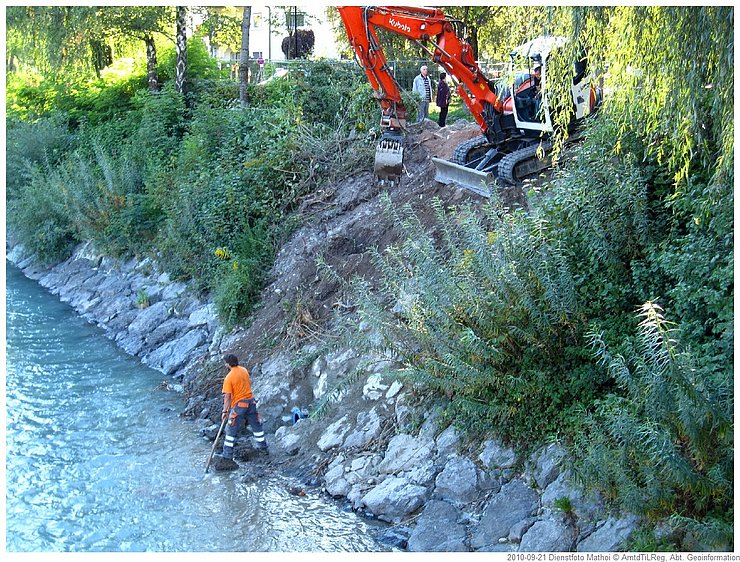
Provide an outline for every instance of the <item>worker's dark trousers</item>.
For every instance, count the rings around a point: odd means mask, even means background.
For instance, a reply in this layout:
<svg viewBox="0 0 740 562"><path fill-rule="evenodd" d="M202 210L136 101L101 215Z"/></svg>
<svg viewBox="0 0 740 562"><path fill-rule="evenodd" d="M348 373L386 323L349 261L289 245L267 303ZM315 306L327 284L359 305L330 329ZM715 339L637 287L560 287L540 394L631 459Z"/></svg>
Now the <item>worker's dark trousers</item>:
<svg viewBox="0 0 740 562"><path fill-rule="evenodd" d="M266 449L267 445L259 414L256 407L256 400L250 399L240 401L231 409L225 431L225 438L222 456L226 458L233 458L234 446L238 435L247 420L253 435L259 447Z"/></svg>
<svg viewBox="0 0 740 562"><path fill-rule="evenodd" d="M440 111L439 117L438 124L441 128L446 126L446 120L449 108L447 106L443 107L439 107Z"/></svg>

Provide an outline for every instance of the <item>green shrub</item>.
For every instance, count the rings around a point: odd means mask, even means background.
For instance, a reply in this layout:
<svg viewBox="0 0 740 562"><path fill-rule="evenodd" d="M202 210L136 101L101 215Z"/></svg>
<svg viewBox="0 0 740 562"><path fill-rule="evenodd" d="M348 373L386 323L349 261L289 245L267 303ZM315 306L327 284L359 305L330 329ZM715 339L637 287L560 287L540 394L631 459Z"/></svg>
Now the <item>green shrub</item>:
<svg viewBox="0 0 740 562"><path fill-rule="evenodd" d="M21 189L29 183L35 170L53 168L75 144L75 138L69 131L62 115L58 114L32 122L9 120L7 124L6 135L6 200L12 199L20 194Z"/></svg>
<svg viewBox="0 0 740 562"><path fill-rule="evenodd" d="M70 214L58 184L48 181L46 176L38 169L33 173L29 183L22 189L18 195L8 202L8 222L18 240L43 263L50 264L67 258L78 240L76 229L70 220Z"/></svg>
<svg viewBox="0 0 740 562"><path fill-rule="evenodd" d="M551 238L542 218L523 214L507 215L494 205L488 206L481 217L471 210L447 212L436 202L438 241L428 233L410 210L394 211L387 200L388 211L402 234L402 243L374 255L374 263L383 276L377 297L366 282L355 278L351 288L359 306L358 320L379 331L360 343L369 351L397 359L403 366L397 375L439 395L451 397L446 414L474 433L493 433L509 440L533 446L566 427L576 406L591 404L603 380L603 372L584 363L579 337L585 326L576 298L574 283L563 254Z"/></svg>
<svg viewBox="0 0 740 562"><path fill-rule="evenodd" d="M60 109L57 104L60 93L60 87L51 81L36 74L24 73L19 74L10 72L7 73L6 98L7 113L9 118L31 122Z"/></svg>
<svg viewBox="0 0 740 562"><path fill-rule="evenodd" d="M681 524L701 533L718 548L732 544L732 530L724 522L733 505L733 394L732 379L716 372L713 377L696 369L696 358L674 339L678 334L664 317L662 308L649 302L641 307L637 353L625 357L612 354L598 333L592 334L595 354L607 368L619 387L620 394L611 394L599 402L596 410L586 416L585 432L577 436L573 450L582 479L628 510L659 517L677 513Z"/></svg>
<svg viewBox="0 0 740 562"><path fill-rule="evenodd" d="M227 250L221 259L225 264L219 268L217 283L215 283L214 299L220 320L228 327L232 327L245 319L254 307L272 261L274 249L270 244L270 238L263 224L252 228L247 226L235 237L233 254Z"/></svg>

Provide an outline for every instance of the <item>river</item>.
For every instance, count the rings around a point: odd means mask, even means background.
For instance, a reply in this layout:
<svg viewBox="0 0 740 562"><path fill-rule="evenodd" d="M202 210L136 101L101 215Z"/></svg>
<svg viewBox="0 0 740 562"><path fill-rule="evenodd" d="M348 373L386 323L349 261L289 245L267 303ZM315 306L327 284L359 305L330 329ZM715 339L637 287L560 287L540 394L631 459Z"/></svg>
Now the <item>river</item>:
<svg viewBox="0 0 740 562"><path fill-rule="evenodd" d="M6 548L8 552L157 552L250 551L297 552L382 551L387 549L374 540L372 523L346 512L314 490L301 498L288 492L289 482L278 474L243 483L238 472L203 474L211 444L196 434L192 423L179 417L183 397L158 388L165 377L122 352L98 328L85 322L68 306L26 277L10 263L6 263Z"/></svg>

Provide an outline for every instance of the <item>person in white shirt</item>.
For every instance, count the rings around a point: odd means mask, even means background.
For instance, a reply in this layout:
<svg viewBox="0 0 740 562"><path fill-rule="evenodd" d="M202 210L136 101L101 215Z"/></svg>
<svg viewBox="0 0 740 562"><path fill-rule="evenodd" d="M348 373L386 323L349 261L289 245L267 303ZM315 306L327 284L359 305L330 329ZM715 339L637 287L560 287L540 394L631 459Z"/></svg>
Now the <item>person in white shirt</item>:
<svg viewBox="0 0 740 562"><path fill-rule="evenodd" d="M420 69L420 74L415 77L413 83L412 92L418 94L420 97L419 109L417 122L419 123L428 117L429 105L432 99L432 93L435 87L432 80L428 75L428 67L424 64Z"/></svg>

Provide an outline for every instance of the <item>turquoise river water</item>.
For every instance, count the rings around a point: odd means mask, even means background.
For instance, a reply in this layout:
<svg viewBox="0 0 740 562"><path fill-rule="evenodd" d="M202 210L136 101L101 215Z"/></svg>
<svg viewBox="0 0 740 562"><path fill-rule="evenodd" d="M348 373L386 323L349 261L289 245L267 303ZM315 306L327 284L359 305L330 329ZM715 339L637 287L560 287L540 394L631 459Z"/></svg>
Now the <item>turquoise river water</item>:
<svg viewBox="0 0 740 562"><path fill-rule="evenodd" d="M236 473L203 475L211 444L196 434L191 423L177 416L183 405L180 394L157 389L165 377L122 352L98 329L77 316L71 308L6 263L6 546L7 552L119 552L146 551L169 552L238 551L323 552L387 550L373 539L371 524L313 492L303 497L291 495L282 476L273 476L243 484Z"/></svg>

